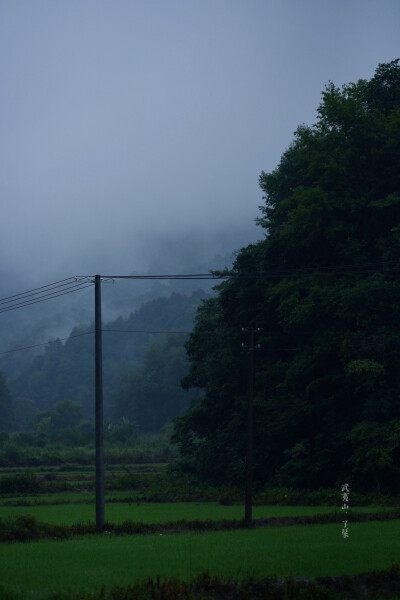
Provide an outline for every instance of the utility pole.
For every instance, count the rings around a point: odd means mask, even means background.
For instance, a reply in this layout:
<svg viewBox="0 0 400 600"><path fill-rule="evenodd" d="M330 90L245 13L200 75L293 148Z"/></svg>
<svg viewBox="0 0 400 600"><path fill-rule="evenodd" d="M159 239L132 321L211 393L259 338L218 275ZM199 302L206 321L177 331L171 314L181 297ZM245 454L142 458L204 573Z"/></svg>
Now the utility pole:
<svg viewBox="0 0 400 600"><path fill-rule="evenodd" d="M104 452L103 429L103 393L102 370L102 330L101 307L101 275L95 275L95 374L95 431L96 453L96 528L101 529L104 524Z"/></svg>
<svg viewBox="0 0 400 600"><path fill-rule="evenodd" d="M251 527L252 523L252 499L253 477L253 440L254 434L253 430L254 418L254 405L253 401L254 393L254 352L255 348L260 348L259 344L255 346L255 334L261 330L252 328L248 329L242 328L242 332L249 332L248 344L242 344L248 351L248 382L247 405L247 424L246 447L245 480L245 523L247 527Z"/></svg>

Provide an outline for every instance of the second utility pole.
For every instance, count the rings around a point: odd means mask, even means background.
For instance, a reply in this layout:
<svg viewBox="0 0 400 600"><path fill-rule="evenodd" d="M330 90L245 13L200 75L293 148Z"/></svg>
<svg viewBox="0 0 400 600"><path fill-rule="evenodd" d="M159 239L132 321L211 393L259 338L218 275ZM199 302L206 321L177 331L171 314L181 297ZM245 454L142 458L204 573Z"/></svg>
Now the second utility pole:
<svg viewBox="0 0 400 600"><path fill-rule="evenodd" d="M101 301L101 275L95 275L95 432L96 454L96 470L95 474L96 480L96 527L100 529L104 526L104 453L103 430L103 393L102 370L102 334Z"/></svg>
<svg viewBox="0 0 400 600"><path fill-rule="evenodd" d="M252 499L253 477L253 440L254 418L254 405L253 401L254 391L254 352L255 348L260 348L259 344L255 345L255 333L260 331L259 327L256 329L252 328L248 329L242 328L243 332L248 332L249 336L247 348L249 360L248 363L248 383L247 406L247 423L246 446L245 481L245 523L247 527L251 527L252 523ZM244 348L247 345L243 344Z"/></svg>

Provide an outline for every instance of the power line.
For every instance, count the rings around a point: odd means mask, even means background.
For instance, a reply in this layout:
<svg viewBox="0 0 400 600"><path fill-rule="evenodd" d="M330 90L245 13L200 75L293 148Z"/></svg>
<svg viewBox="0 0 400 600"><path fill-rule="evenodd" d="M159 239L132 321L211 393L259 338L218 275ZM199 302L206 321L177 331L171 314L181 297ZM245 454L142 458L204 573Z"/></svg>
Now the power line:
<svg viewBox="0 0 400 600"><path fill-rule="evenodd" d="M115 280L115 279L138 280L205 280L256 279L281 278L285 277L327 274L345 274L350 273L359 274L385 272L384 269L388 272L392 272L400 270L400 263L397 261L382 261L360 264L354 264L312 267L297 267L285 269L272 269L263 271L248 273L237 273L218 271L205 273L185 274L162 274L140 275L107 275L101 276L106 279ZM89 279L93 276L84 275L86 276L76 276L76 279Z"/></svg>
<svg viewBox="0 0 400 600"><path fill-rule="evenodd" d="M18 304L12 305L11 307L3 308L0 313L7 312L35 304L39 303L61 296L75 292L88 287L93 287L90 285L86 285L84 286L79 286L75 287L69 291L65 291L61 293L48 295L44 296L39 299L33 300Z"/></svg>
<svg viewBox="0 0 400 600"><path fill-rule="evenodd" d="M191 333L191 331L171 331L167 330L163 331L159 330L158 331L154 330L148 331L150 330L130 330L108 329L102 329L102 332L110 332L131 333L135 333L156 334L182 334L187 335Z"/></svg>
<svg viewBox="0 0 400 600"><path fill-rule="evenodd" d="M30 295L31 292L35 292L38 290L44 290L44 288L48 288L52 287L69 280L75 279L74 277L70 277L46 285L31 289L21 293L6 297L0 299L0 303L3 303L3 301L21 296Z"/></svg>
<svg viewBox="0 0 400 600"><path fill-rule="evenodd" d="M0 305L3 305L17 303L20 301L24 302L25 300L34 296L39 296L39 299L41 294L45 295L45 292L55 293L60 288L64 288L69 289L73 284L77 284L76 280L72 281L70 278L67 283L63 283L58 285L30 293L26 292L18 295L20 297L9 297L13 299L7 299L7 298L0 300ZM83 285L80 281L78 285Z"/></svg>
<svg viewBox="0 0 400 600"><path fill-rule="evenodd" d="M84 333L71 336L64 338L59 338L50 341L23 347L17 348L2 352L0 352L0 356L15 352L33 348L40 347L64 341L88 335L94 334L94 331L90 331ZM191 333L190 331L178 331L160 330L156 331L152 330L122 330L106 329L102 329L101 332L110 332L131 333L154 334L182 334L187 335Z"/></svg>
<svg viewBox="0 0 400 600"><path fill-rule="evenodd" d="M185 335L190 335L194 331L160 330L131 330L109 329L101 329L101 331L106 333L111 332L125 333L138 334L169 334L174 335L178 334ZM94 331L91 331L71 336L64 338L59 338L45 342L28 346L21 347L13 349L6 351L0 352L0 356L28 349L32 349L37 347L41 347L55 343L59 341L66 341L83 336L90 335L94 333ZM198 334L205 335L216 334L215 330L204 330L206 331L196 332Z"/></svg>
<svg viewBox="0 0 400 600"><path fill-rule="evenodd" d="M398 261L381 261L361 264L353 264L313 267L298 267L286 269L277 269L248 273L236 273L219 271L204 273L180 274L123 275L108 275L102 276L102 280L128 279L136 280L229 280L281 278L287 277L326 274L345 274L349 273L360 274L381 272L386 268L388 273L400 270L400 265ZM71 291L77 291L93 285L93 275L77 276L67 278L0 299L0 305L12 305L0 309L0 313L26 306L60 296ZM62 292L58 293L59 288L65 288ZM81 285L85 279L88 285Z"/></svg>
<svg viewBox="0 0 400 600"><path fill-rule="evenodd" d="M79 283L76 285L72 285L62 292L46 294L36 299L32 299L11 305L11 306L0 309L0 314L2 313L11 311L38 303L39 303L61 296L75 292L89 287L93 287L93 284L82 285Z"/></svg>
<svg viewBox="0 0 400 600"><path fill-rule="evenodd" d="M57 339L42 343L32 345L18 348L9 350L8 351L0 352L0 355L5 355L11 353L28 349L31 349L48 345L80 337L93 334L94 332L95 331L91 331L64 338L57 338Z"/></svg>
<svg viewBox="0 0 400 600"><path fill-rule="evenodd" d="M400 270L400 265L398 261L381 261L372 263L339 265L323 267L303 267L288 269L279 269L263 271L256 273L239 273L225 272L185 274L122 275L106 275L101 277L102 280L128 279L137 280L239 280L245 279L254 280L272 278L276 277L280 278L324 274L361 274L383 272L383 268L389 270L385 272L395 272ZM0 309L0 313L11 311L45 301L93 286L94 277L87 276L76 276L67 278L17 294L0 299L0 305L12 304ZM157 334L174 334L189 335L191 331L132 330L104 329L103 332ZM45 342L0 353L2 355L18 351L47 345L55 342ZM61 339L63 341L91 333L87 333Z"/></svg>

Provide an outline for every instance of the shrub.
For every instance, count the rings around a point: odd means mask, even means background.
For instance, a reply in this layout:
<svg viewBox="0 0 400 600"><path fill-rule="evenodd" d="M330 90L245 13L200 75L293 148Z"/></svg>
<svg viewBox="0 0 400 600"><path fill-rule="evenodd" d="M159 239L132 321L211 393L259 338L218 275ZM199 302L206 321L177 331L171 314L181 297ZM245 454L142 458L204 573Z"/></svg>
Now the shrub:
<svg viewBox="0 0 400 600"><path fill-rule="evenodd" d="M10 476L0 478L0 494L20 494L39 493L44 491L45 489L44 483L37 478L35 473L30 470L26 470L21 474Z"/></svg>

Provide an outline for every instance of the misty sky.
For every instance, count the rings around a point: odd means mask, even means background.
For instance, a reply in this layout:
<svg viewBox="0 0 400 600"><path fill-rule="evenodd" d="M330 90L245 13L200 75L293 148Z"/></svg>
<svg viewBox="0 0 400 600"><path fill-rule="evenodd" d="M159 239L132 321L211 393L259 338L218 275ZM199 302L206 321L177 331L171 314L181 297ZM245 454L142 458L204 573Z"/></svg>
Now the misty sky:
<svg viewBox="0 0 400 600"><path fill-rule="evenodd" d="M218 231L231 232L241 245L262 238L263 232L253 224L263 197L258 185L259 173L274 169L300 123L313 124L324 86L330 79L337 85L372 76L378 63L400 58L400 0L63 0L0 0L0 68L1 90L0 131L0 191L3 208L0 223L0 272L14 274L29 286L76 274L139 271L152 263L151 249L164 248L180 236L189 241L192 235L211 242Z"/></svg>

